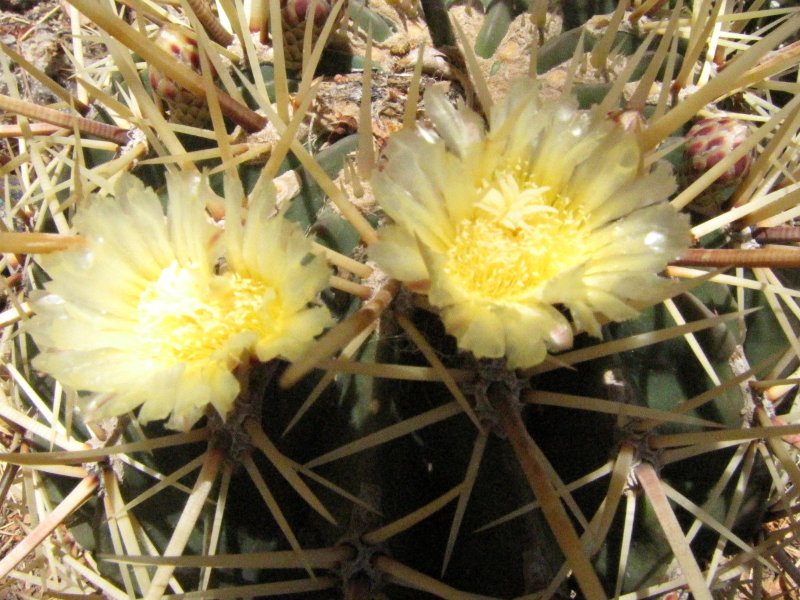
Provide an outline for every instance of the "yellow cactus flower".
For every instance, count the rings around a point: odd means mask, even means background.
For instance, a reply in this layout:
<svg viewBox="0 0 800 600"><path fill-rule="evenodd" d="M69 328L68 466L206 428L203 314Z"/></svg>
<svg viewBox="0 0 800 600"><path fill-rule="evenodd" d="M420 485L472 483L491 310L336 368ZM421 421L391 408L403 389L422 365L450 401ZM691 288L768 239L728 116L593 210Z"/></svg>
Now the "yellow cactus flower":
<svg viewBox="0 0 800 600"><path fill-rule="evenodd" d="M254 196L244 221L240 194L226 194L226 224L224 230L212 223L205 210L205 201L213 193L200 175L185 173L168 177L168 205L166 217L156 194L131 175L121 179L113 197L95 196L77 214L73 223L86 240L85 249L44 256L40 262L51 278L44 294L34 302L36 314L26 327L41 350L33 365L74 389L90 393L84 408L89 419L119 415L142 405L137 417L143 422L169 417L168 428L185 430L193 426L210 403L224 418L241 389L232 370L252 357L264 362L277 357L293 360L330 323L330 313L323 307L311 305L330 277L323 259L309 258L311 246L298 226L274 213L274 197L268 192Z"/></svg>
<svg viewBox="0 0 800 600"><path fill-rule="evenodd" d="M429 303L440 311L446 330L456 338L459 347L483 358L506 358L510 368L527 368L542 362L548 352L571 347L574 329L601 336L599 316L620 321L638 314L632 303L662 300L668 281L657 274L689 245L689 222L665 201L676 186L670 167L660 164L645 170L637 137L605 117L580 110L570 100L541 101L534 84L526 79L514 85L506 98L490 110L488 131L477 113L462 105L455 109L437 88L428 89L425 98L427 114L435 129L403 130L390 139L380 171L372 179L376 200L394 223L381 229L379 242L370 247L370 257L390 276L406 282L409 289L427 294Z"/></svg>

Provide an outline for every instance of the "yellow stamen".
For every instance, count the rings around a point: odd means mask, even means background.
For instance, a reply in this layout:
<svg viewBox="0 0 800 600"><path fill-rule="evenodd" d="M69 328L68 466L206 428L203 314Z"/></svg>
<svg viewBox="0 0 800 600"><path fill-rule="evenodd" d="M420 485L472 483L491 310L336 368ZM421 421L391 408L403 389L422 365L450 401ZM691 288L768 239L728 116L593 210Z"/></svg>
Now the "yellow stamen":
<svg viewBox="0 0 800 600"><path fill-rule="evenodd" d="M159 279L148 286L142 294L138 306L138 317L143 346L158 359L172 364L207 358L224 347L235 336L246 332L254 338L268 337L280 320L280 304L274 290L263 282L233 273L202 277L191 270L174 263L163 271Z"/></svg>
<svg viewBox="0 0 800 600"><path fill-rule="evenodd" d="M484 196L477 204L474 216L461 222L457 227L455 239L448 253L447 274L457 280L462 288L484 299L513 300L518 296L528 292L547 280L580 262L585 255L583 248L585 216L580 208L572 206L568 199L552 194L548 188L531 181L525 168L517 167L500 173L484 189Z"/></svg>

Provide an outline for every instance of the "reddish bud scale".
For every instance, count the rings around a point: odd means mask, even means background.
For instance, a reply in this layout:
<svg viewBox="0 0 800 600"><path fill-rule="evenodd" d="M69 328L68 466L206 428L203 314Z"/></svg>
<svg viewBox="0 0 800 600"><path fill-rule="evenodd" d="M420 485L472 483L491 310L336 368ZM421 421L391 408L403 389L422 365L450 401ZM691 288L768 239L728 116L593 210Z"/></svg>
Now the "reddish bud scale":
<svg viewBox="0 0 800 600"><path fill-rule="evenodd" d="M621 126L626 131L630 133L639 134L642 132L645 127L646 122L643 115L640 111L626 109L624 110L617 110L607 113L607 117Z"/></svg>
<svg viewBox="0 0 800 600"><path fill-rule="evenodd" d="M693 125L687 133L684 153L690 177L696 178L706 172L717 164L738 147L747 137L749 133L748 127L740 121L730 118L704 118ZM737 181L746 174L749 169L752 159L751 154L746 154L737 161L718 177L715 184L729 184Z"/></svg>
<svg viewBox="0 0 800 600"><path fill-rule="evenodd" d="M296 25L302 23L304 27L307 17L307 12L311 6L311 0L281 0L281 8L283 15L284 23ZM318 0L315 10L314 26L321 28L324 24L327 17L331 11L331 4L326 0Z"/></svg>
<svg viewBox="0 0 800 600"><path fill-rule="evenodd" d="M170 121L188 125L203 126L209 122L210 118L207 105L205 99L181 87L158 70L151 66L149 70L149 81L154 93L166 103L169 110ZM154 40L156 45L169 53L179 62L190 67L196 72L201 73L200 56L197 41L182 28L171 24L165 24L159 31Z"/></svg>

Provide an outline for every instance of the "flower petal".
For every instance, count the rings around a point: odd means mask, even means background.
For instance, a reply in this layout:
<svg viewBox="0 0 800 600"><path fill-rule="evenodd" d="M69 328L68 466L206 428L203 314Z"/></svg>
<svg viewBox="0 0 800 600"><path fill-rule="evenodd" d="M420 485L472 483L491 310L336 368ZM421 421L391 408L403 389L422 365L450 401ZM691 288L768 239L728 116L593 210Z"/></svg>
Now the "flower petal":
<svg viewBox="0 0 800 600"><path fill-rule="evenodd" d="M445 308L442 312L442 319L448 332L456 338L459 348L471 351L477 358L499 358L505 355L506 349L506 342L503 329L503 323L490 309L482 306L461 303Z"/></svg>
<svg viewBox="0 0 800 600"><path fill-rule="evenodd" d="M311 255L312 246L299 227L274 212L274 196L267 185L255 196L244 219L242 187L226 181L227 233L213 225L204 207L214 196L204 177L195 172L168 175L168 201L166 218L157 196L132 177L125 176L115 198L95 197L79 210L76 222L87 241L87 249L48 256L44 261L53 280L46 284L48 293L32 299L37 314L24 325L42 351L34 360L34 366L58 378L65 386L93 394L83 405L88 419L118 415L139 408L140 421L168 418L167 427L189 429L212 405L223 418L230 412L240 388L233 370L256 354L265 360L299 356L315 336L331 323L327 308L313 305L329 279L329 270L323 259Z"/></svg>
<svg viewBox="0 0 800 600"><path fill-rule="evenodd" d="M427 293L429 304L440 311L446 330L456 338L459 348L486 358L506 357L509 367L529 367L544 359L547 351L562 351L572 344L573 327L562 312L568 310L576 330L601 335L600 317L623 320L637 314L632 302L663 300L667 285L657 274L689 245L689 220L675 213L666 201L676 184L669 168L660 164L644 172L640 144L633 134L601 115L579 110L574 100L540 101L536 85L525 78L513 83L506 98L491 108L489 131L476 133L474 113L448 105L442 93L430 90L427 105L435 130L403 131L390 138L381 171L373 178L377 201L393 222L379 232L380 241L370 248L369 255L388 274L405 282L415 291Z"/></svg>
<svg viewBox="0 0 800 600"><path fill-rule="evenodd" d="M449 150L462 157L466 154L470 147L481 140L483 136L483 123L481 117L468 107L461 103L458 109L454 108L446 98L444 92L435 86L429 86L425 91L424 98L426 113L434 124L438 133L445 142Z"/></svg>
<svg viewBox="0 0 800 600"><path fill-rule="evenodd" d="M382 228L379 232L379 241L368 248L368 254L370 259L381 265L382 269L391 277L406 282L428 280L428 272L413 235L405 228L398 226L390 225Z"/></svg>
<svg viewBox="0 0 800 600"><path fill-rule="evenodd" d="M217 257L214 252L213 240L217 237L218 230L211 224L205 209L207 199L213 197L213 193L198 173L194 172L167 173L167 183L169 199L167 218L170 241L179 264L185 267L198 269L209 274Z"/></svg>

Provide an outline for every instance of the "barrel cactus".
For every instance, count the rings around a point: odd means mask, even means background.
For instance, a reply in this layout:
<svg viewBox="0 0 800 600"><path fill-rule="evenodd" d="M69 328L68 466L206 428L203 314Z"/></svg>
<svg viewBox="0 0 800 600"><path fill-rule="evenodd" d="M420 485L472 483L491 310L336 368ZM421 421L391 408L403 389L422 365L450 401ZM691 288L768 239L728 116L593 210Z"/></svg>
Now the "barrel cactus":
<svg viewBox="0 0 800 600"><path fill-rule="evenodd" d="M7 45L3 52L53 93L53 106L33 106L19 87L0 97L6 115L5 204L0 242L6 274L3 398L0 405L3 517L24 512L30 523L0 554L0 578L13 594L35 582L41 594L131 598L192 597L409 598L635 598L690 593L698 599L746 594L778 581L797 587L790 552L797 488L795 398L798 365L797 248L797 9L721 2L490 2L480 6L434 2L280 1L123 4L70 0L72 79L56 80Z"/></svg>

